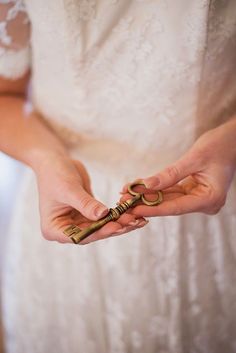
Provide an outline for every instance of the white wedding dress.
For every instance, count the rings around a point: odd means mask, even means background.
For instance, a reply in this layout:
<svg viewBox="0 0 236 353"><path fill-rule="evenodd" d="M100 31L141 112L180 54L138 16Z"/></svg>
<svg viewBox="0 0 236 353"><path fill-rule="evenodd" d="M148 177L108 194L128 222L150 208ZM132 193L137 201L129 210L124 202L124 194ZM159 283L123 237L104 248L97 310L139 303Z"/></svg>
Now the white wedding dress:
<svg viewBox="0 0 236 353"><path fill-rule="evenodd" d="M111 208L119 198L119 192L124 183L140 177L149 176L176 160L189 148L201 133L231 118L236 111L236 0L32 0L0 0L0 75L15 80L32 67L31 98L33 106L61 138L70 145L71 156L83 161L89 171L95 196ZM6 353L236 353L236 183L232 183L226 204L219 214L210 217L202 214L156 218L151 218L148 225L125 236L115 237L85 246L64 245L47 241L41 236L35 176L27 170L12 222L4 268L2 291ZM30 22L31 36L26 46L26 35Z"/></svg>

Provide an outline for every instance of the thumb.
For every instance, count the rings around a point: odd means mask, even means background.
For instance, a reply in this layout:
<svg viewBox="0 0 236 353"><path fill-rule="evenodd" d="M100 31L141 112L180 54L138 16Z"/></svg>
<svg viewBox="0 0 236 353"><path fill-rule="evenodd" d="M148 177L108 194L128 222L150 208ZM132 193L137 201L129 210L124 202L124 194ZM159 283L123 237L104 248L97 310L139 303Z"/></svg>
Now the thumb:
<svg viewBox="0 0 236 353"><path fill-rule="evenodd" d="M70 205L76 209L85 217L91 220L97 220L103 217L108 214L109 210L104 204L94 198L87 192L81 187L78 192L70 201Z"/></svg>
<svg viewBox="0 0 236 353"><path fill-rule="evenodd" d="M167 167L163 170L152 176L144 179L142 179L146 187L151 189L158 190L165 189L172 186L180 181L186 177L196 172L197 171L196 162L193 157L192 154L188 153L181 158L173 164Z"/></svg>

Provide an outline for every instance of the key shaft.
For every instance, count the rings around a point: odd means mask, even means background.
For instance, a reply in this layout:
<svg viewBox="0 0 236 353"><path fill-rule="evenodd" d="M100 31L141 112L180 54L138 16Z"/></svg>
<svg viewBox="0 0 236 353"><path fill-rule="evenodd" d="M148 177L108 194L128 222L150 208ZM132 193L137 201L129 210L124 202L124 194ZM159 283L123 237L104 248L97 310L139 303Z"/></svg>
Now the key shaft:
<svg viewBox="0 0 236 353"><path fill-rule="evenodd" d="M70 237L71 240L76 244L80 243L81 241L100 229L106 224L111 221L115 221L124 213L136 203L137 201L141 199L142 194L139 194L130 199L125 201L114 208L110 208L108 215L99 220L94 222L89 226L83 229L81 229L75 225L73 225L64 230L64 234L65 234Z"/></svg>

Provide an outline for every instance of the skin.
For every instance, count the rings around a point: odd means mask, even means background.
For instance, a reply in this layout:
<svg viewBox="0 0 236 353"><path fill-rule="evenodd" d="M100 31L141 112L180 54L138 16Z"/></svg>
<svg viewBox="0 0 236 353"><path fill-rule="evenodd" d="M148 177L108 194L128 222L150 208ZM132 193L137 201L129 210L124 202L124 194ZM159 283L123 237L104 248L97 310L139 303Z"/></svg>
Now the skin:
<svg viewBox="0 0 236 353"><path fill-rule="evenodd" d="M24 112L25 93L29 76L29 74L17 81L0 80L0 150L29 166L35 172L39 194L39 205L42 234L47 240L65 243L72 242L62 232L69 224L75 224L82 228L108 213L108 207L94 197L91 185L91 180L85 166L79 161L70 158L67 148L43 122L38 115L34 112L27 116ZM109 223L101 229L80 243L85 244L112 236L127 233L137 228L145 226L148 222L145 217L176 215L193 212L201 212L209 214L216 214L225 203L227 192L235 172L236 160L236 119L232 119L229 122L201 136L187 153L177 162L152 176L142 179L148 188L147 192L151 198L156 190L163 190L164 196L164 201L161 205L152 207L139 205L120 217L118 221ZM120 201L130 198L125 184Z"/></svg>
<svg viewBox="0 0 236 353"><path fill-rule="evenodd" d="M236 118L232 118L231 120L224 124L203 134L194 144L186 154L173 164L161 171L149 177L144 178L140 178L145 184L148 190L149 197L154 197L155 190L163 190L164 201L160 205L152 207L138 205L130 211L130 214L147 217L179 215L196 212L204 213L210 215L216 214L224 206L229 188L235 172L236 166ZM127 193L128 184L123 187L121 201L125 200L130 197ZM143 191L143 187L136 190Z"/></svg>
<svg viewBox="0 0 236 353"><path fill-rule="evenodd" d="M39 194L39 205L42 233L45 239L57 241L63 243L73 243L70 239L63 234L63 230L73 223L82 228L89 225L93 221L97 220L109 212L107 206L95 198L92 191L90 178L85 166L79 161L71 159L66 147L48 127L43 122L39 115L34 112L26 116L24 109L25 94L28 82L29 75L26 76L16 81L11 81L0 79L0 150L29 166L35 172ZM139 227L143 227L147 222L143 217L139 217L129 214L123 214L117 222L111 222L82 242L82 244L131 231Z"/></svg>

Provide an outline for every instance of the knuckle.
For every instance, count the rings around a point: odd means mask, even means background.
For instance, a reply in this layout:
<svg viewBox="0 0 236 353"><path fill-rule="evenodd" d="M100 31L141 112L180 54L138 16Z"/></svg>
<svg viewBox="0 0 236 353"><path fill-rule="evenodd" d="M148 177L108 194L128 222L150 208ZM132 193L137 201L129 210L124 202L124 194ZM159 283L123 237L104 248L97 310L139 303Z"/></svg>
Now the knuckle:
<svg viewBox="0 0 236 353"><path fill-rule="evenodd" d="M171 165L173 166L167 167L166 172L168 176L172 179L173 178L175 179L179 177L180 173L178 168L174 165Z"/></svg>
<svg viewBox="0 0 236 353"><path fill-rule="evenodd" d="M81 199L80 201L83 208L91 208L95 207L95 203L93 199L87 196L86 196L82 198Z"/></svg>

